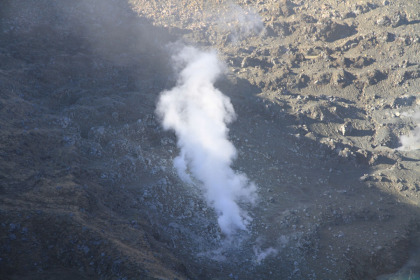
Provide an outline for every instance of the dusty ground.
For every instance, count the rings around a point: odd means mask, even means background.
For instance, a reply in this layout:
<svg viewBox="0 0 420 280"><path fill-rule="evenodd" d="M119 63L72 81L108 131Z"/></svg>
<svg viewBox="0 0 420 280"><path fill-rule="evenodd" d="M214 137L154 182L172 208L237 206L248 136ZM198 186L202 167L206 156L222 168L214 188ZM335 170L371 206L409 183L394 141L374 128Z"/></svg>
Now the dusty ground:
<svg viewBox="0 0 420 280"><path fill-rule="evenodd" d="M416 1L227 1L89 1L21 1L3 1L0 11L0 202L0 274L2 279L394 279L414 279L420 275L419 230L420 150L398 151L400 135L407 135L416 125L410 116L420 108L420 4ZM251 211L253 219L249 232L235 236L235 242L227 244L219 231L215 214L204 202L199 192L182 184L171 166L177 151L174 134L162 130L153 112L160 92L174 85L176 76L171 66L167 43L179 40L207 49L217 49L229 70L216 86L230 97L238 115L236 122L231 125L230 136L240 154L233 168L243 171L258 184L260 201ZM260 261L256 253L271 247L278 252Z"/></svg>

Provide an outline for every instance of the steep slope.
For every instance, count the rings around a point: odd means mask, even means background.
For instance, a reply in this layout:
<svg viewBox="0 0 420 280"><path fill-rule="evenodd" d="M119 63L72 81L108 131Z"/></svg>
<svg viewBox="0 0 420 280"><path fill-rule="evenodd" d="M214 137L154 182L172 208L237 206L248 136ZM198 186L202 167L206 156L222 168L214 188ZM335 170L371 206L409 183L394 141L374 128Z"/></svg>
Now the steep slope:
<svg viewBox="0 0 420 280"><path fill-rule="evenodd" d="M362 4L355 1L131 1L20 1L4 1L0 14L0 218L0 274L2 279L239 279L371 279L400 270L400 276L419 273L416 265L419 221L419 150L398 150L400 135L407 135L417 126L412 116L419 106L419 4L415 1L372 1ZM173 67L169 42L181 42L204 50L215 49L227 67L225 74L215 86L231 99L238 118L230 125L229 137L239 153L232 168L246 174L258 187L258 201L254 207L243 205L253 219L247 231L240 231L229 240L219 229L216 212L207 205L201 190L182 181L173 167L173 161L179 152L175 134L163 130L154 111L160 92L175 86L179 69Z"/></svg>

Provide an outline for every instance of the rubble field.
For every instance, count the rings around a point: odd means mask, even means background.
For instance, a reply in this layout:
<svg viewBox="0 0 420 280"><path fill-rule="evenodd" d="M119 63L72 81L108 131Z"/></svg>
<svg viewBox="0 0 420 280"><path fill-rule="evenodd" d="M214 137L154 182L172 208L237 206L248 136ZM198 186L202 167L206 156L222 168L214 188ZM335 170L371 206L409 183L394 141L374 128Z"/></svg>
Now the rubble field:
<svg viewBox="0 0 420 280"><path fill-rule="evenodd" d="M417 279L420 275L420 141L418 132L420 105L420 3L416 1L377 0L361 1L238 0L184 1L105 0L99 1L4 0L0 12L0 279L366 279ZM171 46L175 42L217 52L226 69L224 75L217 80L216 87L230 98L238 117L229 127L229 137L239 153L232 169L245 173L258 186L258 200L255 206L244 206L252 218L248 231L240 231L228 239L219 229L216 212L206 203L201 190L181 181L172 164L179 151L176 135L163 129L155 110L160 93L176 85L178 74L171 61Z"/></svg>

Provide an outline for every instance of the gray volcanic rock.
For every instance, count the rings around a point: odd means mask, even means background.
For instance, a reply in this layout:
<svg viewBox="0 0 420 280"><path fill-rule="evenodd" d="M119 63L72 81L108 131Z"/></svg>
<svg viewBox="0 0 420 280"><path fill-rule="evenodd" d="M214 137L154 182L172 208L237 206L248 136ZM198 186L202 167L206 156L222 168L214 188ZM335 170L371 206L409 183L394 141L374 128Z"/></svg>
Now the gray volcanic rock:
<svg viewBox="0 0 420 280"><path fill-rule="evenodd" d="M0 16L0 279L387 279L417 277L418 270L420 153L415 144L401 148L401 138L417 142L420 78L419 1L373 1L361 3L354 1L183 1L106 0L98 1L7 0L2 2ZM240 231L229 238L220 231L215 210L204 198L200 182L184 183L172 165L179 152L177 134L164 131L154 109L160 93L177 85L181 65L173 65L172 55L181 44L217 52L225 71L214 86L229 97L236 113L236 121L229 125L228 137L237 149L237 157L231 168L246 175L258 186L258 200L254 206L241 205L251 216L247 231Z"/></svg>

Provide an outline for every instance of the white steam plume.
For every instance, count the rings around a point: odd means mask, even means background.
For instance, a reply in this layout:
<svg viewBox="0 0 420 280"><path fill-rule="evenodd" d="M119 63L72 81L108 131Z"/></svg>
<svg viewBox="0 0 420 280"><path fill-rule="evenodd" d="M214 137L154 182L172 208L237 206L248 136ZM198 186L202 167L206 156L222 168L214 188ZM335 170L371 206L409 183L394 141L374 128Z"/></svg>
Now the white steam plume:
<svg viewBox="0 0 420 280"><path fill-rule="evenodd" d="M260 34L264 29L264 25L261 16L257 12L250 8L245 9L238 5L231 2L223 11L219 12L218 17L218 27L222 30L230 32L231 40L235 42L239 41L247 37Z"/></svg>
<svg viewBox="0 0 420 280"><path fill-rule="evenodd" d="M404 150L406 151L420 149L420 111L416 113L412 116L412 117L416 124L416 128L412 131L410 135L403 135L400 137L400 141L402 145L399 149L400 150Z"/></svg>
<svg viewBox="0 0 420 280"><path fill-rule="evenodd" d="M217 211L219 225L223 233L229 236L238 229L245 230L251 219L244 210L239 207L238 202L254 203L256 198L256 186L247 179L246 175L233 171L231 165L237 154L235 147L228 139L228 129L226 125L234 120L235 113L229 98L213 86L214 82L224 69L224 65L219 61L215 52L204 52L192 47L184 47L173 57L175 62L183 67L176 86L170 90L162 92L157 105L157 114L161 118L164 129L169 130L174 130L178 138L177 144L180 149L180 155L174 159L174 165L181 179L187 182L197 182L204 191L207 203Z"/></svg>
<svg viewBox="0 0 420 280"><path fill-rule="evenodd" d="M278 254L278 250L271 247L268 248L264 250L260 247L254 244L253 249L256 258L256 262L259 264L268 257L271 256L275 256Z"/></svg>

